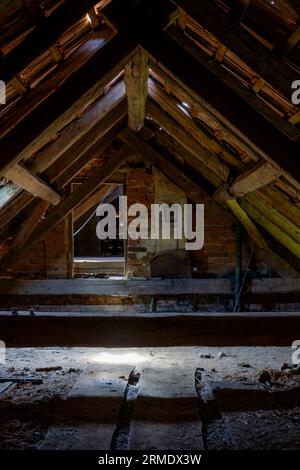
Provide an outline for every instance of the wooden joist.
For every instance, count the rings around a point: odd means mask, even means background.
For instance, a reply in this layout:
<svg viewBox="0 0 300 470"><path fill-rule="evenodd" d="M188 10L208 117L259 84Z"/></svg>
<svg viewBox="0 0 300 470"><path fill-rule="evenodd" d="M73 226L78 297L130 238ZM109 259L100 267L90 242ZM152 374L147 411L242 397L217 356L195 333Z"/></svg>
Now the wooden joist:
<svg viewBox="0 0 300 470"><path fill-rule="evenodd" d="M195 2L194 0L173 0L175 4L183 9L195 20L218 39L222 43L239 57L257 73L261 77L269 83L289 100L291 95L290 91L292 82L297 79L297 72L288 65L282 61L270 50L266 47L254 36L249 34L241 25L237 24L235 19L230 15L226 14L222 8L218 6L216 2L208 1Z"/></svg>
<svg viewBox="0 0 300 470"><path fill-rule="evenodd" d="M26 168L22 164L17 164L11 168L5 173L5 177L14 183L14 184L32 194L33 196L38 197L50 203L55 206L59 204L62 198L60 194L52 188L41 179Z"/></svg>
<svg viewBox="0 0 300 470"><path fill-rule="evenodd" d="M85 184L80 186L78 189L68 196L55 208L49 213L45 219L38 224L27 239L15 250L13 249L8 251L0 260L0 272L3 273L7 271L30 247L67 216L87 198L115 171L132 155L132 151L128 147L124 146L116 154L112 155L108 162L94 172L92 176L88 178Z"/></svg>
<svg viewBox="0 0 300 470"><path fill-rule="evenodd" d="M148 77L149 73L148 58L139 47L139 49L125 68L124 80L126 85L127 98L128 102L128 124L129 128L136 132L140 131L144 124L146 105L148 94Z"/></svg>
<svg viewBox="0 0 300 470"><path fill-rule="evenodd" d="M293 342L300 335L300 314L291 312L249 313L209 313L205 312L195 313L143 313L94 314L70 313L59 312L57 313L37 313L34 318L28 315L13 316L9 313L0 315L0 324L1 336L7 348L16 347L42 347L59 346L70 347L75 346L88 347L135 347L202 346L281 346L290 347Z"/></svg>
<svg viewBox="0 0 300 470"><path fill-rule="evenodd" d="M55 280L51 279L43 280L0 280L0 295L11 296L52 296L71 296L75 295L92 296L134 296L138 295L145 296L151 296L155 295L162 296L185 295L218 295L231 296L234 294L232 283L229 279L168 279L153 278L144 280L136 279L75 279L69 280L63 279ZM266 278L247 280L244 292L248 295L265 295L300 294L300 279Z"/></svg>
<svg viewBox="0 0 300 470"><path fill-rule="evenodd" d="M292 253L300 260L300 244L285 231L277 225L271 220L263 213L258 210L246 200L242 199L240 203L242 207L253 220L266 230L276 239Z"/></svg>
<svg viewBox="0 0 300 470"><path fill-rule="evenodd" d="M69 155L79 155L78 149L84 147L86 151L89 148L106 132L111 129L109 123L104 120L105 116L115 116L120 110L119 105L125 102L125 89L124 82L120 81L106 93L88 107L78 119L74 119L71 123L62 129L57 137L45 147L36 153L35 158L31 166L32 171L39 174L56 162L59 161L55 174L59 174L62 170L67 168L68 163L70 159ZM22 159L26 158L32 152L32 148L27 150L20 155ZM111 111L117 108L117 112L113 115ZM110 122L114 123L112 118ZM71 159L73 163L74 158Z"/></svg>

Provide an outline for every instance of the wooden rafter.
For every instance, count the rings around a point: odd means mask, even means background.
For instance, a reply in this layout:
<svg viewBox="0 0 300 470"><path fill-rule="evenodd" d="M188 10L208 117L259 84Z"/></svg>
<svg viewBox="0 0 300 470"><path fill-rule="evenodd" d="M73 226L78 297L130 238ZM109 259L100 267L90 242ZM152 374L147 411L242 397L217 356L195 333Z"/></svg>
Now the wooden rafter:
<svg viewBox="0 0 300 470"><path fill-rule="evenodd" d="M158 41L152 42L145 37L142 45L154 61L156 60L161 67L166 72L197 100L201 101L204 106L209 106L211 110L221 121L225 120L228 126L232 126L241 133L243 139L247 140L266 160L282 168L289 179L299 186L300 182L300 169L298 162L299 144L294 143L282 135L267 121L237 96L212 74L196 61L163 32Z"/></svg>
<svg viewBox="0 0 300 470"><path fill-rule="evenodd" d="M0 172L5 171L15 163L20 157L21 152L35 139L78 100L85 93L101 80L103 86L107 85L122 69L135 51L137 44L132 38L124 37L121 35L117 35L97 53L96 53L89 62L80 69L80 73L75 72L57 91L56 89L50 99L41 104L35 112L27 117L19 126L0 141L0 152L2 157L0 164Z"/></svg>
<svg viewBox="0 0 300 470"><path fill-rule="evenodd" d="M70 182L90 160L100 155L117 136L127 114L127 108L125 98L118 106L110 111L99 123L101 126L101 131L97 130L97 138L93 142L92 146L87 145L84 138L71 152L66 151L59 160L52 164L42 175L52 184L54 184L60 190ZM0 228L1 230L26 207L30 204L32 198L27 192L23 192L16 197L0 211Z"/></svg>
<svg viewBox="0 0 300 470"><path fill-rule="evenodd" d="M76 4L73 0L66 0L48 17L39 15L39 20L32 31L25 39L6 56L1 59L0 64L0 75L3 80L7 81L22 71L22 69L40 54L52 46L61 35L87 13L97 2L96 0L76 0Z"/></svg>
<svg viewBox="0 0 300 470"><path fill-rule="evenodd" d="M200 63L215 76L223 81L229 88L254 109L264 116L272 125L278 129L291 140L295 140L299 135L298 129L293 126L293 123L286 120L279 115L259 97L257 95L259 88L265 84L265 80L258 79L252 89L253 93L249 92L249 89L242 84L238 78L227 70L226 66L222 65L222 60L208 60L208 56L201 50L189 36L185 34L173 25L168 31L168 34L196 60Z"/></svg>
<svg viewBox="0 0 300 470"><path fill-rule="evenodd" d="M216 38L239 57L254 70L257 74L268 82L284 96L290 100L291 83L297 79L297 72L288 65L280 60L276 55L247 32L241 25L237 24L235 19L230 15L225 14L223 10L214 2L207 0L199 2L192 0L173 0L175 4L179 6L207 30L213 34Z"/></svg>

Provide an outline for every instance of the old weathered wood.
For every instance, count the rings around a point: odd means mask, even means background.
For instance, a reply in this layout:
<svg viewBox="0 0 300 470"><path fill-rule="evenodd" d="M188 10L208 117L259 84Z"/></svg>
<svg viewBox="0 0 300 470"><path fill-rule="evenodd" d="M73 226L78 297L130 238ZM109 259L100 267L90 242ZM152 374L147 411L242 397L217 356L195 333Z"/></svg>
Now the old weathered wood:
<svg viewBox="0 0 300 470"><path fill-rule="evenodd" d="M148 58L140 48L138 50L129 63L125 68L124 80L126 85L126 89L128 104L128 124L129 128L136 132L140 131L144 124L146 105L148 94L148 77L149 73Z"/></svg>
<svg viewBox="0 0 300 470"><path fill-rule="evenodd" d="M275 166L280 166L289 180L299 188L300 170L297 159L299 151L299 144L292 142L280 133L264 118L236 95L221 81L196 61L164 33L160 33L156 41L151 41L148 37L143 38L143 46L152 59L158 63L162 69L168 73L195 98L203 102L203 106L209 105L221 121L225 121L228 125L232 126L242 134L242 138L246 141L265 159Z"/></svg>
<svg viewBox="0 0 300 470"><path fill-rule="evenodd" d="M157 106L153 101L149 99L147 107L147 114L169 134L174 139L182 146L191 153L212 172L220 177L222 181L226 181L229 175L229 171L227 167L219 161L217 157L210 153L202 144L193 137L192 128L191 133L187 132L183 126L181 125L173 118ZM193 123L191 122L192 127L194 127Z"/></svg>
<svg viewBox="0 0 300 470"><path fill-rule="evenodd" d="M0 172L6 170L19 160L21 152L39 136L56 120L65 112L75 104L81 97L97 83L101 82L102 86L106 85L119 73L135 51L136 45L132 38L124 37L121 35L116 35L91 58L80 70L73 73L63 84L59 89L54 89L52 96L43 103L13 131L0 141L0 152L2 157L0 164Z"/></svg>
<svg viewBox="0 0 300 470"><path fill-rule="evenodd" d="M219 62L223 62L220 60L208 60L207 54L199 48L197 39L190 35L183 34L178 27L173 26L168 30L168 34L196 60L217 77L223 81L226 85L253 108L263 115L268 121L282 132L291 140L296 139L298 135L298 131L288 120L284 119L271 108L256 94L259 90L257 85L266 84L260 78L252 89L253 93L249 92L248 87L244 87L239 79L224 66ZM221 45L224 54L227 50L225 46ZM215 58L218 59L218 50ZM201 40L199 37L199 43Z"/></svg>
<svg viewBox="0 0 300 470"><path fill-rule="evenodd" d="M0 75L2 79L7 81L20 72L37 56L54 44L61 34L74 24L87 13L89 9L97 3L95 0L79 0L75 3L70 0L66 0L60 4L50 16L40 16L38 22L35 27L25 39L6 57L1 59L0 66Z"/></svg>
<svg viewBox="0 0 300 470"><path fill-rule="evenodd" d="M67 168L68 155L71 153L78 154L78 147L82 146L84 141L86 150L94 144L95 140L98 140L100 136L110 129L102 119L107 115L112 116L111 111L119 106L119 104L124 101L125 95L125 89L124 82L120 81L106 94L105 94L89 106L83 114L79 118L74 120L60 132L59 136L55 140L40 151L36 153L35 159L31 166L32 170L37 173L41 173L53 164L60 158L60 167ZM27 158L22 152L23 158Z"/></svg>
<svg viewBox="0 0 300 470"><path fill-rule="evenodd" d="M93 135L89 135L78 144L70 148L66 153L62 155L60 161L56 162L47 170L43 174L51 184L55 183L56 187L60 190L73 179L88 162L102 153L117 136L120 130L120 125L127 114L127 108L125 99L118 106L110 111L103 119L99 121L99 129L94 130L98 137L95 140ZM2 229L27 206L32 202L33 198L25 191L18 195L0 211L0 229ZM90 148L90 138L94 143Z"/></svg>
<svg viewBox="0 0 300 470"><path fill-rule="evenodd" d="M5 172L5 177L7 178L19 187L25 190L33 195L45 200L49 202L55 206L60 203L61 199L62 199L61 195L47 184L40 178L34 174L22 165L21 164L17 164Z"/></svg>
<svg viewBox="0 0 300 470"><path fill-rule="evenodd" d="M56 90L75 72L84 67L103 46L111 38L112 32L107 28L103 28L96 41L93 38L88 40L56 69L48 78L22 97L22 100L16 102L6 117L6 119L1 121L0 126L0 134L1 138L10 132L42 103L55 93ZM73 107L58 117L58 122L62 122L61 127L65 121L67 124L78 111L92 100L93 95L95 99L103 93L103 87L101 83L96 83L89 92L83 94ZM52 133L55 135L57 124Z"/></svg>
<svg viewBox="0 0 300 470"><path fill-rule="evenodd" d="M33 318L29 316L22 316L0 315L0 322L1 335L8 348L15 347L68 346L113 347L198 346L281 346L290 347L295 338L300 335L300 313L256 313L252 312L234 314L229 312L221 313L192 313L178 314L174 313L148 314L101 314L90 316L86 314L59 313L55 314L44 314L40 313Z"/></svg>
<svg viewBox="0 0 300 470"><path fill-rule="evenodd" d="M231 185L229 191L234 195L239 197L263 187L271 183L281 176L281 172L280 169L273 167L270 163L266 162L261 162L256 165L240 175L239 175Z"/></svg>
<svg viewBox="0 0 300 470"><path fill-rule="evenodd" d="M221 7L214 2L196 2L192 0L174 0L175 3L182 8L193 18L206 29L213 34L216 38L233 52L252 68L255 72L283 94L286 98L290 99L290 88L291 84L297 77L297 73L290 66L283 62L257 39L254 35L250 35L241 25L237 24L234 18L223 11Z"/></svg>

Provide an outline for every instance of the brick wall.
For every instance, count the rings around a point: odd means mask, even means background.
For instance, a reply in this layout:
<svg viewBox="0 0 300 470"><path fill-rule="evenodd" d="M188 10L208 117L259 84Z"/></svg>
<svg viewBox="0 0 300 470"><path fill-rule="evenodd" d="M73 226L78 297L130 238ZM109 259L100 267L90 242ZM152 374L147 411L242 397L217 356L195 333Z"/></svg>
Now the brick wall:
<svg viewBox="0 0 300 470"><path fill-rule="evenodd" d="M68 278L68 223L66 219L60 223L43 238L39 241L19 259L10 272L5 277L24 278L22 279L64 278ZM1 255L5 253L9 246L9 241L0 245L0 249Z"/></svg>
<svg viewBox="0 0 300 470"><path fill-rule="evenodd" d="M154 202L154 181L152 172L143 168L131 168L126 171L126 181L127 199L128 207L137 203L143 204L147 207L149 216L151 212L151 206ZM155 242L151 240L136 240L128 239L127 248L127 260L126 258L127 273L128 277L137 277L150 276L150 265L149 263L155 251ZM134 218L128 218L128 224ZM149 218L149 231L151 227Z"/></svg>

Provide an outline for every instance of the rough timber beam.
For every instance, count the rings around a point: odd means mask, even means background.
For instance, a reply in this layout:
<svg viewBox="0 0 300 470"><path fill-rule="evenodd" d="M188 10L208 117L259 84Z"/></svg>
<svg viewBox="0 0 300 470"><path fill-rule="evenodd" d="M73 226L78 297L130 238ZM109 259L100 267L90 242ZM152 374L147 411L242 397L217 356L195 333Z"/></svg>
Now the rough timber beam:
<svg viewBox="0 0 300 470"><path fill-rule="evenodd" d="M126 35L118 34L104 46L79 70L70 76L60 88L53 93L51 97L44 102L15 129L0 141L0 152L1 156L0 167L0 174L15 164L21 152L35 139L43 132L57 119L81 98L83 94L92 88L95 83L101 82L103 86L107 85L122 69L134 53L137 47L137 41Z"/></svg>
<svg viewBox="0 0 300 470"><path fill-rule="evenodd" d="M285 120L271 109L256 93L254 90L250 91L247 87L242 86L240 81L217 60L208 60L207 54L199 48L192 38L179 29L179 27L173 26L168 29L168 34L196 60L200 62L203 66L220 79L235 93L246 102L254 109L265 117L272 125L278 129L291 140L296 140L299 135L299 131L293 124L292 120Z"/></svg>
<svg viewBox="0 0 300 470"><path fill-rule="evenodd" d="M7 81L19 73L33 60L40 54L45 51L54 44L57 39L69 28L84 16L94 5L98 3L96 0L76 0L76 3L72 0L66 0L48 17L39 15L39 20L36 24L32 32L17 46L6 56L0 59L0 75L2 80Z"/></svg>
<svg viewBox="0 0 300 470"><path fill-rule="evenodd" d="M21 188L32 194L33 196L38 197L50 203L55 206L59 204L62 198L58 192L53 189L41 179L32 173L22 165L18 164L11 168L5 173L5 177Z"/></svg>
<svg viewBox="0 0 300 470"><path fill-rule="evenodd" d="M148 92L148 77L149 73L148 58L140 48L139 48L129 63L126 65L124 79L126 87L128 106L128 127L137 133L144 125L145 114Z"/></svg>
<svg viewBox="0 0 300 470"><path fill-rule="evenodd" d="M152 60L156 61L164 71L171 75L177 82L197 100L203 102L204 107L208 105L221 121L225 120L229 126L234 126L235 132L239 131L244 139L268 161L282 168L289 179L299 186L300 178L300 167L298 163L298 157L300 146L279 133L272 125L236 95L222 82L189 55L164 33L157 33L155 42L145 36L142 44Z"/></svg>
<svg viewBox="0 0 300 470"><path fill-rule="evenodd" d="M55 93L56 89L63 85L66 80L76 71L78 70L91 60L94 54L98 53L103 46L114 36L109 27L104 26L98 34L96 39L89 39L80 46L71 56L64 60L46 80L42 82L28 93L22 95L22 99L15 103L7 115L5 119L0 121L0 137L2 138L10 132L40 105ZM86 102L89 103L90 97L88 93L81 96L79 101L75 105L77 110L73 114L77 112L80 106L84 107ZM99 87L96 83L91 90L92 95L96 98L102 93L103 87L100 80ZM63 119L68 122L69 115L66 111L65 115L61 115L59 119Z"/></svg>
<svg viewBox="0 0 300 470"><path fill-rule="evenodd" d="M285 312L215 313L200 312L190 313L147 313L140 315L136 313L127 313L83 314L64 312L44 313L40 312L33 317L26 315L13 316L9 313L0 314L0 324L1 336L7 348L16 347L51 347L55 346L74 347L121 347L198 346L281 346L290 347L295 338L300 336L300 313ZM165 284L164 289L166 293L174 291L176 295L185 280L180 280L180 284L176 289L168 287L174 285L174 281ZM63 284L61 280L56 283L61 290ZM83 285L85 280L81 279L77 285ZM91 283L95 280L88 279L87 283ZM115 295L120 295L118 290ZM155 289L151 288L155 295Z"/></svg>
<svg viewBox="0 0 300 470"><path fill-rule="evenodd" d="M173 0L175 4L183 9L190 16L202 26L211 33L223 44L233 52L249 66L262 78L290 100L291 92L291 83L298 78L297 72L282 61L270 50L258 41L255 37L251 35L240 25L236 21L233 17L229 15L213 1L209 0L193 1L195 0Z"/></svg>
<svg viewBox="0 0 300 470"><path fill-rule="evenodd" d="M6 272L29 248L75 209L86 199L103 183L108 179L113 172L117 170L120 166L126 162L128 158L132 155L132 151L124 145L116 154L112 155L110 159L98 169L94 171L93 175L82 185L76 190L68 196L41 221L30 234L30 236L21 243L16 250L13 249L7 252L0 260L0 273Z"/></svg>
<svg viewBox="0 0 300 470"><path fill-rule="evenodd" d="M180 170L173 164L167 160L158 152L132 132L129 130L125 130L120 134L120 138L148 162L157 168L178 187L187 193L190 198L196 203L203 203L203 197L204 193L201 189L182 169ZM284 260L279 257L276 253L271 250L261 234L245 211L241 208L237 201L227 201L227 206L243 226L253 241L261 249L261 256L281 277L295 278L299 278L300 274Z"/></svg>

